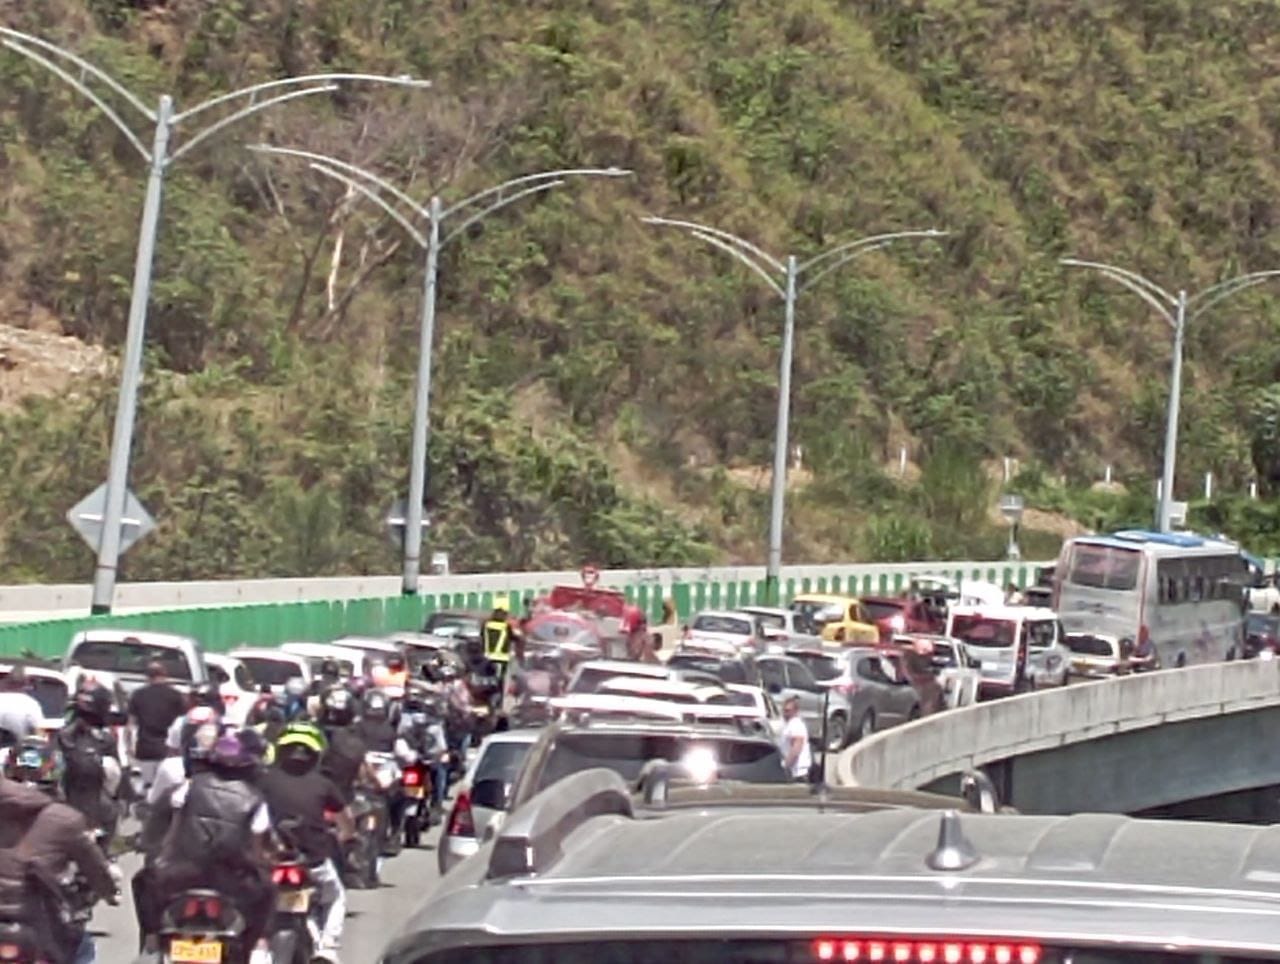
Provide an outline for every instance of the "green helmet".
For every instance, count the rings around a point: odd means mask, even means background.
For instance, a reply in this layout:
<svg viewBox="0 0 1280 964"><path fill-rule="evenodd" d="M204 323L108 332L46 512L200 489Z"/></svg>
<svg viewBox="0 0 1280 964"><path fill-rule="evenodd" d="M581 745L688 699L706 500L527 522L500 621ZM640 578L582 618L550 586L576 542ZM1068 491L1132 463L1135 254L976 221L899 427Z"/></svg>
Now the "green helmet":
<svg viewBox="0 0 1280 964"><path fill-rule="evenodd" d="M302 746L318 754L323 754L327 746L327 741L321 729L313 723L305 721L296 721L288 724L277 739L275 743L276 747L283 749L290 746Z"/></svg>

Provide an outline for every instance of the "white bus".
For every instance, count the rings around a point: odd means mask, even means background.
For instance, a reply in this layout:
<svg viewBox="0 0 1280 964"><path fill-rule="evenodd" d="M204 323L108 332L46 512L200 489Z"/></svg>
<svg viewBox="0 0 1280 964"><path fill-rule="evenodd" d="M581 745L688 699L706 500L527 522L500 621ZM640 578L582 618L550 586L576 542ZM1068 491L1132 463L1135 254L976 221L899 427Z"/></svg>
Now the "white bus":
<svg viewBox="0 0 1280 964"><path fill-rule="evenodd" d="M1054 606L1067 633L1089 633L1132 639L1137 656L1154 654L1158 669L1241 657L1243 650L1244 589L1249 580L1249 568L1239 546L1226 540L1187 533L1164 533L1128 530L1106 535L1076 537L1065 543L1055 571Z"/></svg>

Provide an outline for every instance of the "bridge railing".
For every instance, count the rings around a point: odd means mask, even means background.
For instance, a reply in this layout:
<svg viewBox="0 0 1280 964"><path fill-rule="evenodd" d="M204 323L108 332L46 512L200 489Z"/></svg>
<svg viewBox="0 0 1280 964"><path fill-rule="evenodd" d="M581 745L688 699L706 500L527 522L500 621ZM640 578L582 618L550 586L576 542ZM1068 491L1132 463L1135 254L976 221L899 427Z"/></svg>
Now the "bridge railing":
<svg viewBox="0 0 1280 964"><path fill-rule="evenodd" d="M981 703L941 713L873 735L842 752L836 759L837 783L887 789L921 789L938 779L1001 760L1158 725L1280 704L1280 660L1251 660L1174 669L1075 685Z"/></svg>

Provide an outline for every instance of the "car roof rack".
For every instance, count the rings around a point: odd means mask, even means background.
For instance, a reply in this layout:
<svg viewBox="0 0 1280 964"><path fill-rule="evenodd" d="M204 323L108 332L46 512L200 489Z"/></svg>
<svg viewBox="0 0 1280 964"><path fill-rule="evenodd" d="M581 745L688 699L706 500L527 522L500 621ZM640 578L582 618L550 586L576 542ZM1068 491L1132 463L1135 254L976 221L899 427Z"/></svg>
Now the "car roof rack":
<svg viewBox="0 0 1280 964"><path fill-rule="evenodd" d="M513 813L503 826L493 846L486 876L490 879L518 877L545 872L561 858L563 841L584 823L598 816L613 815L631 818L633 814L631 791L625 781L614 770L595 768L570 775L535 796Z"/></svg>

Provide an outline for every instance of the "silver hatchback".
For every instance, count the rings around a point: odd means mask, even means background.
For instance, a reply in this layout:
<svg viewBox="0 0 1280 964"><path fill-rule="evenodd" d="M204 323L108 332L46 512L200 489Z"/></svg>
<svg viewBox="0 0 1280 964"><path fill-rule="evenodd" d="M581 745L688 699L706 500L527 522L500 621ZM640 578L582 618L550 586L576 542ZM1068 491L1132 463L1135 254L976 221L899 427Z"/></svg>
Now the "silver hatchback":
<svg viewBox="0 0 1280 964"><path fill-rule="evenodd" d="M443 828L437 851L439 872L443 874L460 862L476 852L490 822L496 814L507 810L507 796L532 745L542 731L535 729L519 729L495 733L484 740L462 781L458 784L453 804Z"/></svg>

